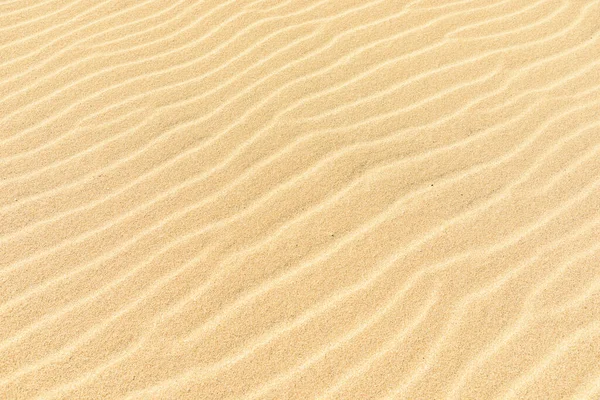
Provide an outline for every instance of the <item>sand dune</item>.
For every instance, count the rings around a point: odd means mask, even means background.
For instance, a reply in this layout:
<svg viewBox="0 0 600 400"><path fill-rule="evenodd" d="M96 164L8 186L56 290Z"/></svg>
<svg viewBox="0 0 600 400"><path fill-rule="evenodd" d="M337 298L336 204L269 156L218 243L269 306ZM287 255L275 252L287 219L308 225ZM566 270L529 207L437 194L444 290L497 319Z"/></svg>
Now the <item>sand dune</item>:
<svg viewBox="0 0 600 400"><path fill-rule="evenodd" d="M600 391L600 0L38 0L0 1L0 399L599 399Z"/></svg>

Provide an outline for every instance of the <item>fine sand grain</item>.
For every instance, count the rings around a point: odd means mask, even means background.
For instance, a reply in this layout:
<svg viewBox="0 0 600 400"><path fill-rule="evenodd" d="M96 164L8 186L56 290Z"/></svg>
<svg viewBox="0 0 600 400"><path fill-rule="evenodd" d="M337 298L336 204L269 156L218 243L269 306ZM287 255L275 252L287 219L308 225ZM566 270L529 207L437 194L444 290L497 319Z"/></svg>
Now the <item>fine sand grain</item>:
<svg viewBox="0 0 600 400"><path fill-rule="evenodd" d="M0 0L0 399L171 399L175 400L442 399L600 399L600 0Z"/></svg>

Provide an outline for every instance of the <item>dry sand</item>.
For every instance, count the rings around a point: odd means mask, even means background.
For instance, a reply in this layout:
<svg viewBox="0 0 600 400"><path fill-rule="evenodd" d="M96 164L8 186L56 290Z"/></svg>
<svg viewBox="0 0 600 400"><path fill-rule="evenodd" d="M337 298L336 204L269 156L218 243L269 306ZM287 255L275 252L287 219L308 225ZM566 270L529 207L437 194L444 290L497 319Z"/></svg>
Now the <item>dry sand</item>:
<svg viewBox="0 0 600 400"><path fill-rule="evenodd" d="M2 0L0 12L0 399L545 399L600 399L600 0Z"/></svg>

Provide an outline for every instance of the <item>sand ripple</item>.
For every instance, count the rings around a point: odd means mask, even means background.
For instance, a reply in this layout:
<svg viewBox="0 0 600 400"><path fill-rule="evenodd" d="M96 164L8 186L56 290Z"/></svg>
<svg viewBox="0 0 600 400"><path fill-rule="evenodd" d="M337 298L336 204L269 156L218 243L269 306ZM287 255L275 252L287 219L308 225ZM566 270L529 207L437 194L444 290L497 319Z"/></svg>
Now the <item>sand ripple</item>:
<svg viewBox="0 0 600 400"><path fill-rule="evenodd" d="M1 1L0 6L0 399L600 399L600 2L596 0L118 0Z"/></svg>

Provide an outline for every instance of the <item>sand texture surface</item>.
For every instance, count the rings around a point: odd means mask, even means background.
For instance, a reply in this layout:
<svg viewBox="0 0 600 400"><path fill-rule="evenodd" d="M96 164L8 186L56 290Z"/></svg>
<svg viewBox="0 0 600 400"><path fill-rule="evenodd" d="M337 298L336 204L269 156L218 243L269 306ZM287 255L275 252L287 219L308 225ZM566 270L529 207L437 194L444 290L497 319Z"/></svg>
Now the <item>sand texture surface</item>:
<svg viewBox="0 0 600 400"><path fill-rule="evenodd" d="M0 400L101 399L281 400L338 399L478 400L495 399L600 399L600 0L0 0Z"/></svg>

